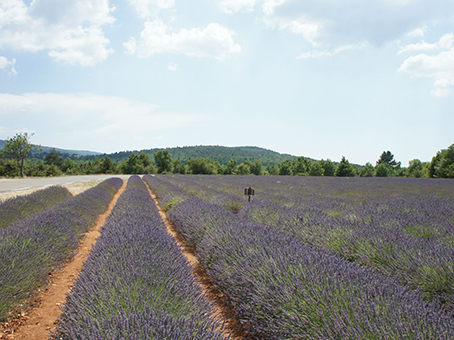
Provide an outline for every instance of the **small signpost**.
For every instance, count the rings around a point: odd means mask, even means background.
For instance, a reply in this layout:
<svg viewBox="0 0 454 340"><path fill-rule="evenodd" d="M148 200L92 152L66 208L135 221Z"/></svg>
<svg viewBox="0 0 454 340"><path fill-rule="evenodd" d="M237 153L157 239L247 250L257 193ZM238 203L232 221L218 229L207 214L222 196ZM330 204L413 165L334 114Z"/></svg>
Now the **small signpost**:
<svg viewBox="0 0 454 340"><path fill-rule="evenodd" d="M250 202L252 197L253 196L254 196L255 191L250 185L249 188L245 188L244 190L244 194L248 196L248 202Z"/></svg>

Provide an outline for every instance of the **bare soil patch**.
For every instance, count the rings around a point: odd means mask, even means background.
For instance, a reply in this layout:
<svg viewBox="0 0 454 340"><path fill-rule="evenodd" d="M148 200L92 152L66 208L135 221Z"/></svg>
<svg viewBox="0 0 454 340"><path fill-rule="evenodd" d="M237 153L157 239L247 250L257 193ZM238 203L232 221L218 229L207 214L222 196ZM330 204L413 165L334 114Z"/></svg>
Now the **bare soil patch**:
<svg viewBox="0 0 454 340"><path fill-rule="evenodd" d="M82 238L76 255L62 268L53 273L49 274L50 281L48 287L38 297L34 304L34 308L27 312L23 312L14 320L0 327L0 339L15 340L47 340L50 335L50 331L55 331L55 325L61 313L61 308L64 304L66 300L66 296L70 291L74 281L78 276L83 264L100 234L100 229L105 223L107 217L109 216L119 197L126 188L126 180L109 205L108 209L103 214L99 216L94 227L88 232ZM97 183L80 186L74 185L73 190L83 190L83 191ZM82 182L85 184L91 182Z"/></svg>
<svg viewBox="0 0 454 340"><path fill-rule="evenodd" d="M226 297L211 280L207 272L200 267L194 248L187 245L182 235L177 231L175 227L167 218L166 214L159 205L156 196L147 185L148 190L153 198L161 216L166 226L168 232L176 241L193 270L193 274L208 300L211 301L214 307L214 317L216 318L225 325L224 333L227 337L229 334L232 340L251 340L253 339L244 328L240 321L238 314L234 308L227 303Z"/></svg>

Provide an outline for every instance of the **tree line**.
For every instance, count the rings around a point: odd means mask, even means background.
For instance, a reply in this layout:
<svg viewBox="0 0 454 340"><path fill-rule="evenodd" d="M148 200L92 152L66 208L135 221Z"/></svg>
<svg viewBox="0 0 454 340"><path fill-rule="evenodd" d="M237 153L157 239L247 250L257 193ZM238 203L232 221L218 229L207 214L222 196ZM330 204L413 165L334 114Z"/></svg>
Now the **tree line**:
<svg viewBox="0 0 454 340"><path fill-rule="evenodd" d="M177 173L181 174L234 175L282 175L305 176L370 177L403 177L426 178L454 178L454 144L437 152L430 162L422 162L417 159L411 160L408 167L402 167L390 151L384 151L379 157L375 165L367 163L363 166L353 165L343 156L338 164L329 159L325 160L314 160L304 157L298 157L291 159L286 159L278 163L272 163L265 166L259 161L246 160L239 162L232 157L225 165L209 157L199 158L189 158L186 162L182 162L179 158L173 159L168 150L159 150L153 154L153 161L146 152L130 153L128 158L119 162L113 161L108 155L88 160L75 160L71 158L63 158L57 150L53 149L43 159L29 158L31 151L41 149L30 142L31 135L19 133L14 137L6 140L4 149L0 152L0 176L8 177L76 175L91 174L170 174Z"/></svg>

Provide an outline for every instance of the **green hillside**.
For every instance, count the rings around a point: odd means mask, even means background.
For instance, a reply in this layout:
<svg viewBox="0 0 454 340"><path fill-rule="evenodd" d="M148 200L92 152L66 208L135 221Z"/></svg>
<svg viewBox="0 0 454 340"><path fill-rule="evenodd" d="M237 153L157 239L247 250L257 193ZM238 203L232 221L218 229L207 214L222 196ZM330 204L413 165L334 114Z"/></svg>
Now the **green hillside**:
<svg viewBox="0 0 454 340"><path fill-rule="evenodd" d="M287 154L283 154L262 148L249 146L241 147L209 146L184 146L186 147L162 148L147 149L133 152L137 153L144 152L149 155L152 160L153 158L153 154L161 150L168 150L172 157L172 159L180 159L181 163L185 163L191 158L210 158L222 164L226 164L232 159L240 163L248 160L253 162L257 160L261 162L265 166L273 163L277 164L287 159L294 159L297 157ZM133 151L124 151L111 154L107 154L113 161L120 162L128 158ZM84 159L90 159L95 157L84 157Z"/></svg>

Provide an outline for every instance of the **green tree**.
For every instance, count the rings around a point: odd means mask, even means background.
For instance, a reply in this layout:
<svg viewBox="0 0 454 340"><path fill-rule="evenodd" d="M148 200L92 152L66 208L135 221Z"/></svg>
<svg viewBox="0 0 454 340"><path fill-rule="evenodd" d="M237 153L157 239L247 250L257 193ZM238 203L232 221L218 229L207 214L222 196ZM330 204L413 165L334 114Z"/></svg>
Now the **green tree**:
<svg viewBox="0 0 454 340"><path fill-rule="evenodd" d="M105 157L101 159L101 163L100 167L101 173L109 174L113 174L116 173L116 167L117 169L116 163L114 163L110 157L106 156Z"/></svg>
<svg viewBox="0 0 454 340"><path fill-rule="evenodd" d="M46 171L45 175L48 176L53 177L62 175L62 172L59 167L55 164L51 164L46 166Z"/></svg>
<svg viewBox="0 0 454 340"><path fill-rule="evenodd" d="M250 162L250 165L251 173L255 175L259 176L263 174L263 166L261 162L257 160L253 162Z"/></svg>
<svg viewBox="0 0 454 340"><path fill-rule="evenodd" d="M361 177L373 177L375 173L375 169L373 165L370 163L368 161L363 169L361 169L360 174Z"/></svg>
<svg viewBox="0 0 454 340"><path fill-rule="evenodd" d="M187 166L184 164L178 159L175 159L173 163L173 172L177 174L186 174L187 172Z"/></svg>
<svg viewBox="0 0 454 340"><path fill-rule="evenodd" d="M392 175L393 171L392 167L387 163L378 163L375 169L375 176L378 177L388 177Z"/></svg>
<svg viewBox="0 0 454 340"><path fill-rule="evenodd" d="M278 170L279 172L278 166L274 163L271 164L267 166L266 167L266 172L270 175L278 175Z"/></svg>
<svg viewBox="0 0 454 340"><path fill-rule="evenodd" d="M247 162L246 161L241 164L235 167L234 172L232 172L236 175L247 175L251 174L251 168L249 164L248 164L249 163L253 164L250 162L247 163Z"/></svg>
<svg viewBox="0 0 454 340"><path fill-rule="evenodd" d="M446 149L443 149L436 154L433 158L429 166L429 176L439 178L454 178L454 143Z"/></svg>
<svg viewBox="0 0 454 340"><path fill-rule="evenodd" d="M59 152L54 148L52 148L50 153L46 155L44 159L44 163L48 165L55 165L60 169L62 168L64 163L64 159L61 157Z"/></svg>
<svg viewBox="0 0 454 340"><path fill-rule="evenodd" d="M354 166L350 164L348 160L343 155L342 158L340 162L335 171L335 176L340 177L354 177L356 174L356 170Z"/></svg>
<svg viewBox="0 0 454 340"><path fill-rule="evenodd" d="M292 161L287 159L288 160L286 160L279 164L278 169L278 175L292 175Z"/></svg>
<svg viewBox="0 0 454 340"><path fill-rule="evenodd" d="M237 161L233 159L230 159L227 165L224 173L228 175L233 174L234 170L237 165Z"/></svg>
<svg viewBox="0 0 454 340"><path fill-rule="evenodd" d="M376 165L383 164L383 163L388 164L391 168L393 170L397 168L400 168L401 162L397 162L394 158L394 155L388 150L387 152L383 151L383 152L380 157L376 164Z"/></svg>
<svg viewBox="0 0 454 340"><path fill-rule="evenodd" d="M334 176L335 171L335 167L336 168L334 164L330 159L324 160L323 159L319 161L321 165L324 170L324 176Z"/></svg>
<svg viewBox="0 0 454 340"><path fill-rule="evenodd" d="M137 174L139 171L139 156L135 153L133 152L128 158L126 161L121 164L122 172L125 174Z"/></svg>
<svg viewBox="0 0 454 340"><path fill-rule="evenodd" d="M0 176L11 177L21 176L20 175L20 169L16 161L9 159L1 159L0 162Z"/></svg>
<svg viewBox="0 0 454 340"><path fill-rule="evenodd" d="M309 175L312 176L323 176L324 174L324 168L323 168L321 163L319 162L313 162L310 167L309 171Z"/></svg>
<svg viewBox="0 0 454 340"><path fill-rule="evenodd" d="M190 173L195 174L218 174L220 169L220 165L219 162L212 160L214 159L208 158L196 158L194 159L189 159L188 164L188 169Z"/></svg>
<svg viewBox="0 0 454 340"><path fill-rule="evenodd" d="M152 163L150 158L149 155L142 151L139 156L138 158L138 162L145 168L151 164Z"/></svg>
<svg viewBox="0 0 454 340"><path fill-rule="evenodd" d="M299 157L293 161L292 168L292 174L295 175L306 175L309 173L312 163L308 158L304 157Z"/></svg>
<svg viewBox="0 0 454 340"><path fill-rule="evenodd" d="M33 133L29 135L26 131L25 133L19 133L15 136L6 140L5 145L3 152L5 157L15 159L20 170L20 176L24 178L24 167L25 161L28 156L32 150L42 151L42 149L30 143L30 139L33 135Z"/></svg>
<svg viewBox="0 0 454 340"><path fill-rule="evenodd" d="M159 173L171 172L172 170L172 158L168 150L162 150L155 153L154 152L154 157L158 172Z"/></svg>
<svg viewBox="0 0 454 340"><path fill-rule="evenodd" d="M68 158L64 160L64 163L62 167L62 171L67 174L75 175L80 173L80 170L78 164L73 160L69 158Z"/></svg>
<svg viewBox="0 0 454 340"><path fill-rule="evenodd" d="M27 162L27 168L26 166L25 172L26 176L39 177L44 177L49 175L49 168L50 166L45 164L43 160L34 159L29 162Z"/></svg>

